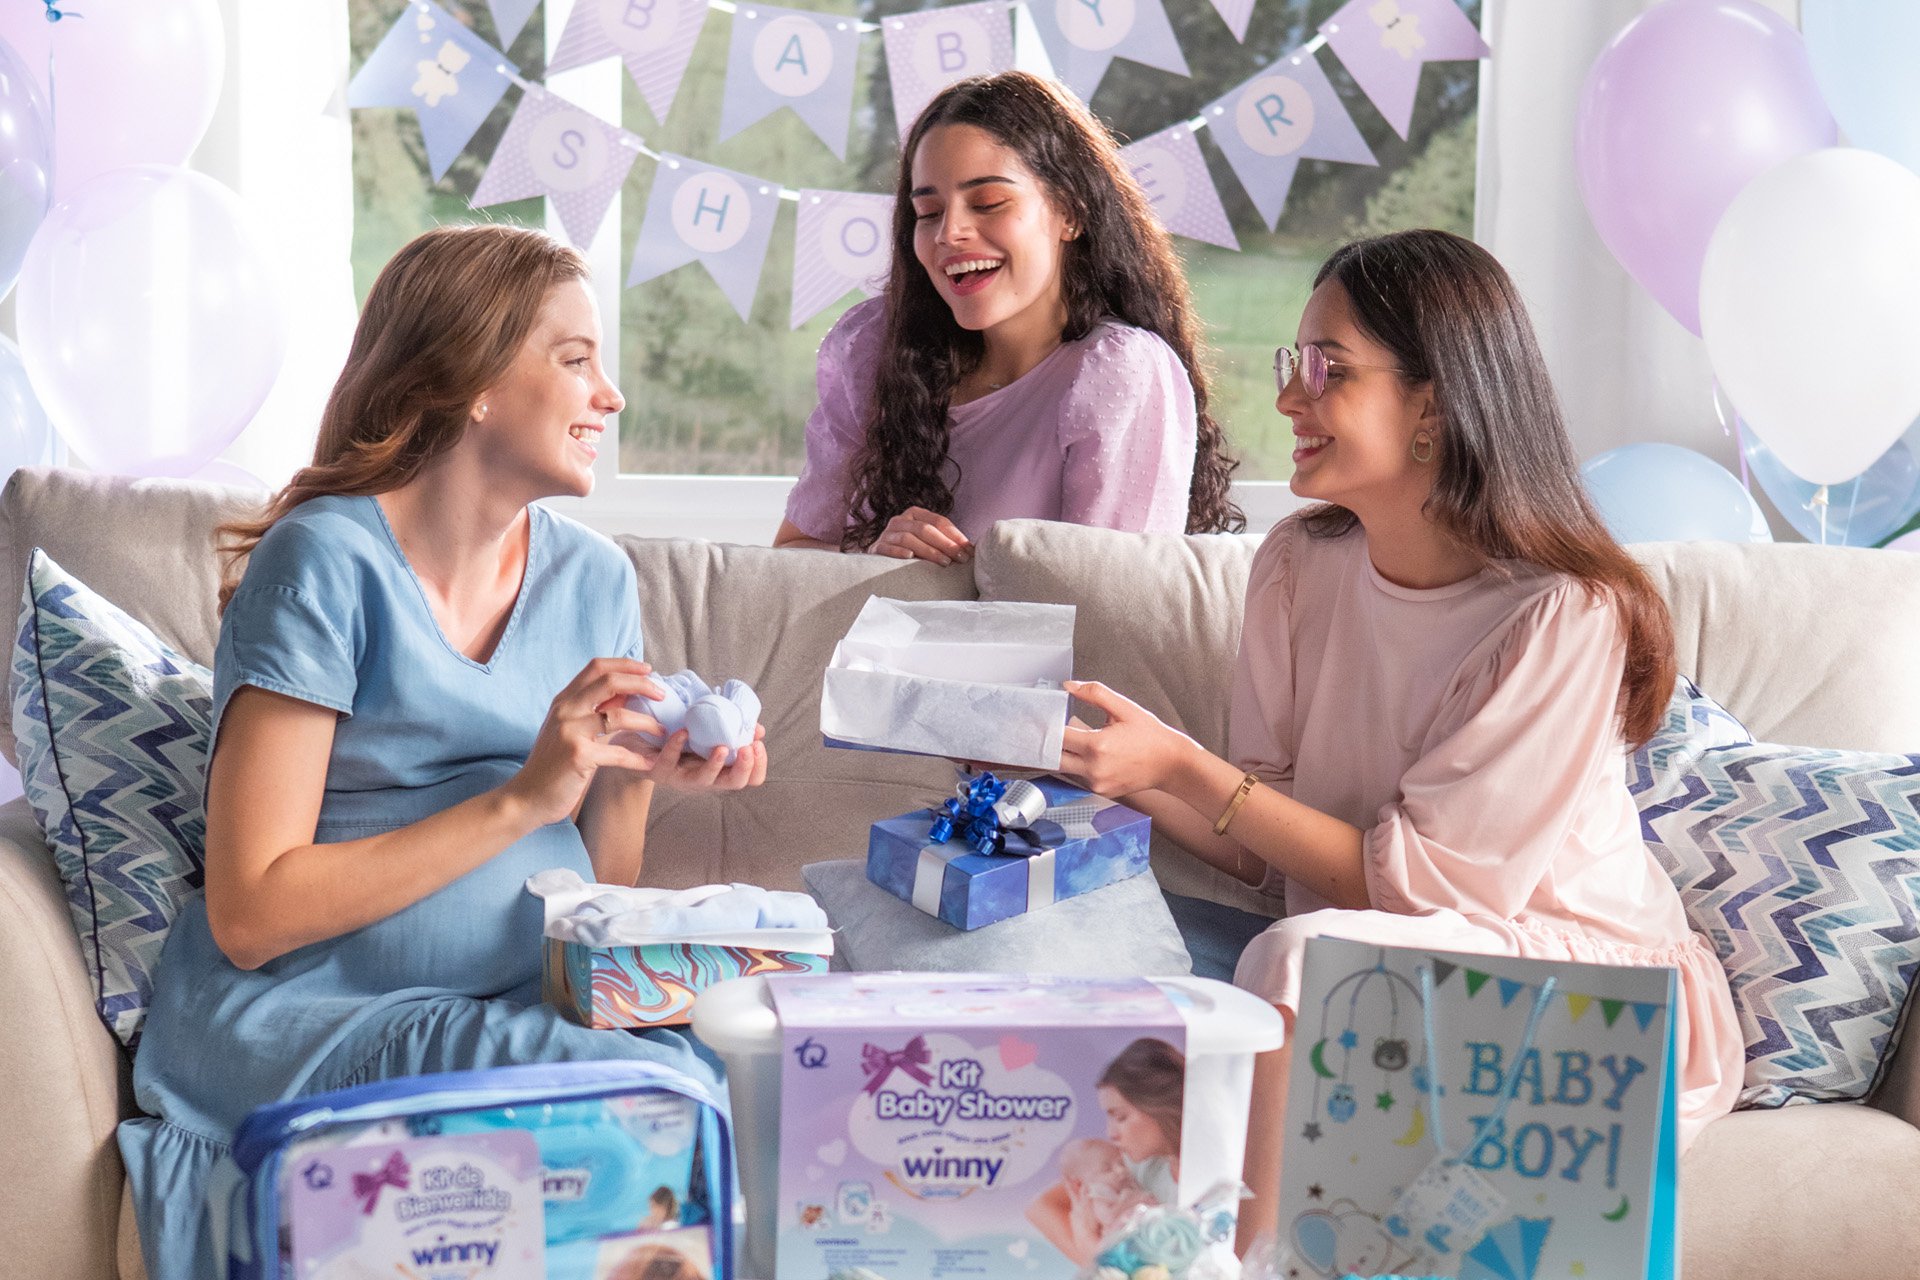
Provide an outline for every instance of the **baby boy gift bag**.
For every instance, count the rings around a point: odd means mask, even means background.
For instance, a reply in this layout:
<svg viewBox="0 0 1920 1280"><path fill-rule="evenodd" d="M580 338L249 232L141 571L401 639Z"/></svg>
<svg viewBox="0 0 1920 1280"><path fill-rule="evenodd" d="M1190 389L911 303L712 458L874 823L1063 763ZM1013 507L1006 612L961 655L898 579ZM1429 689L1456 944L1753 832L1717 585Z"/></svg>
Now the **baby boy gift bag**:
<svg viewBox="0 0 1920 1280"><path fill-rule="evenodd" d="M1178 1201L1187 1025L1172 1000L1151 982L993 976L824 975L770 983L783 1034L776 1280L822 1280L837 1275L919 1280L990 1276L1069 1280L1088 1264L1106 1230L1137 1206Z"/></svg>
<svg viewBox="0 0 1920 1280"><path fill-rule="evenodd" d="M1280 1247L1295 1275L1329 1277L1394 1273L1471 1280L1676 1276L1676 979L1672 969L1604 966L1380 946L1318 937L1307 944L1289 1084L1280 1206Z"/></svg>

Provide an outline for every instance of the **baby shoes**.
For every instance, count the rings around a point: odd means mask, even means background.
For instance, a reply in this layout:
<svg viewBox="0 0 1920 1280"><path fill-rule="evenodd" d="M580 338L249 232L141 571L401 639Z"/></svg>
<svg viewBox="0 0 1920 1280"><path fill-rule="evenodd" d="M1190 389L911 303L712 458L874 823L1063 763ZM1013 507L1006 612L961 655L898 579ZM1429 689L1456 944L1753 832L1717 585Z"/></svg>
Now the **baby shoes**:
<svg viewBox="0 0 1920 1280"><path fill-rule="evenodd" d="M752 744L761 712L761 702L751 687L739 679L728 679L717 692L692 670L684 670L671 675L653 677L666 696L658 701L639 696L628 698L628 708L653 716L662 726L664 736L635 731L639 737L657 747L668 737L684 727L688 733L688 751L704 759L717 747L727 747L726 763L733 763L740 749Z"/></svg>

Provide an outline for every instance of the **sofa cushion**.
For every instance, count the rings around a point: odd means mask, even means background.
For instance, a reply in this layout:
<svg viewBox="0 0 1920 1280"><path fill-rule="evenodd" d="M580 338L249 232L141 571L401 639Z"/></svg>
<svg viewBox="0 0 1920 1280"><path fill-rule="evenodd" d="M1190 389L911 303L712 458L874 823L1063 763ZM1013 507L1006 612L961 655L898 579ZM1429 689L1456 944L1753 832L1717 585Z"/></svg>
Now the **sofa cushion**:
<svg viewBox="0 0 1920 1280"><path fill-rule="evenodd" d="M815 863L803 868L806 887L820 903L839 935L834 966L861 972L912 970L931 972L1035 972L1088 977L1188 975L1192 961L1151 871L972 931L959 930L870 883L861 859Z"/></svg>
<svg viewBox="0 0 1920 1280"><path fill-rule="evenodd" d="M205 826L204 789L210 715L210 671L178 654L137 621L73 578L42 551L32 556L20 627L11 665L12 703L23 785L60 872L101 1017L130 1050L137 1044L151 994L151 975L180 904L201 885Z"/></svg>
<svg viewBox="0 0 1920 1280"><path fill-rule="evenodd" d="M1757 740L1859 751L1920 752L1920 664L1914 663L1908 638L1920 634L1920 556L1857 548L1703 541L1638 545L1630 548L1666 599L1673 619L1678 665L1746 725Z"/></svg>
<svg viewBox="0 0 1920 1280"><path fill-rule="evenodd" d="M1683 679L1659 734L1635 756L1629 774L1646 839L1677 885L1694 927L1712 940L1728 973L1748 1051L1743 1105L1769 1107L1798 1102L1863 1099L1886 1069L1920 961L1920 757L1774 745L1749 741L1730 715Z"/></svg>
<svg viewBox="0 0 1920 1280"><path fill-rule="evenodd" d="M1075 675L1107 684L1219 754L1225 751L1232 678L1243 616L1246 581L1259 537L1228 535L1168 535L1127 533L1033 520L997 522L977 546L975 577L981 599L1075 604ZM1167 891L1222 902L1272 917L1279 910L1279 898L1261 895L1156 836L1153 869Z"/></svg>
<svg viewBox="0 0 1920 1280"><path fill-rule="evenodd" d="M717 544L694 540L622 538L618 540L636 566L648 661L665 673L695 664L709 681L744 678L761 697L769 760L769 781L750 791L712 795L657 791L650 816L643 884L673 887L740 880L776 889L801 890L801 866L825 858L864 856L872 821L936 803L952 790L953 768L947 760L824 747L820 730L820 690L831 651L871 594L911 600L975 598L970 565L944 567L867 555Z"/></svg>

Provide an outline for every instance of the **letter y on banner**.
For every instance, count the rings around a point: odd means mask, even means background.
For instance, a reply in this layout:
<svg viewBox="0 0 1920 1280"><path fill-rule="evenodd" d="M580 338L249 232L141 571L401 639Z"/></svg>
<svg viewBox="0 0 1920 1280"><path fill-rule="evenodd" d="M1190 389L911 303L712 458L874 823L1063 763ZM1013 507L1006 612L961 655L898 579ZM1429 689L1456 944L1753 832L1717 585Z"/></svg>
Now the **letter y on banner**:
<svg viewBox="0 0 1920 1280"><path fill-rule="evenodd" d="M989 2L946 7L882 19L883 36L898 131L903 140L925 105L946 86L967 77L992 74L1013 69L1012 3Z"/></svg>
<svg viewBox="0 0 1920 1280"><path fill-rule="evenodd" d="M353 77L347 96L348 107L412 107L418 115L433 181L440 180L511 84L498 68L515 69L502 55L444 9L428 0L414 0Z"/></svg>
<svg viewBox="0 0 1920 1280"><path fill-rule="evenodd" d="M860 38L854 18L797 11L741 2L734 15L718 139L724 141L784 106L790 106L840 159L845 158Z"/></svg>
<svg viewBox="0 0 1920 1280"><path fill-rule="evenodd" d="M871 296L883 288L891 257L892 196L802 189L798 206L790 328L797 329L851 290L858 289Z"/></svg>
<svg viewBox="0 0 1920 1280"><path fill-rule="evenodd" d="M779 207L778 188L764 180L673 155L663 155L657 167L626 286L632 287L697 260L702 263L745 322L749 317Z"/></svg>
<svg viewBox="0 0 1920 1280"><path fill-rule="evenodd" d="M614 55L620 56L657 122L664 121L673 102L710 9L707 0L578 0L548 67L549 74L589 64Z"/></svg>
<svg viewBox="0 0 1920 1280"><path fill-rule="evenodd" d="M620 132L595 116L537 86L527 91L470 202L475 208L538 195L550 196L569 240L583 249L590 245L613 198L624 181L638 153L622 143Z"/></svg>
<svg viewBox="0 0 1920 1280"><path fill-rule="evenodd" d="M1091 100L1114 57L1121 57L1184 76L1190 73L1177 42L1161 0L1033 0L1028 6L1042 41L1062 81L1084 100Z"/></svg>

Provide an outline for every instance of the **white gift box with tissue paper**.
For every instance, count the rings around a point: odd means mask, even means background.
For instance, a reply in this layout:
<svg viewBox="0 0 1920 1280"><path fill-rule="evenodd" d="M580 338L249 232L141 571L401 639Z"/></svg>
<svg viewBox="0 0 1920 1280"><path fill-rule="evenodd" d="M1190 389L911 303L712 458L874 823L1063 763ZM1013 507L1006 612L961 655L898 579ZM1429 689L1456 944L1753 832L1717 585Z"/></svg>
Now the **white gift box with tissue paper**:
<svg viewBox="0 0 1920 1280"><path fill-rule="evenodd" d="M542 997L571 1021L596 1029L628 1029L686 1024L696 996L709 985L731 978L759 974L825 972L835 944L824 914L808 895L721 884L681 890L589 884L572 871L550 870L530 878L526 889L544 901L545 924L542 953Z"/></svg>
<svg viewBox="0 0 1920 1280"><path fill-rule="evenodd" d="M833 653L824 677L820 729L829 745L950 757L1038 769L1057 769L1070 701L1061 684L1072 678L1074 611L1073 606L1001 601L906 601L871 597Z"/></svg>

